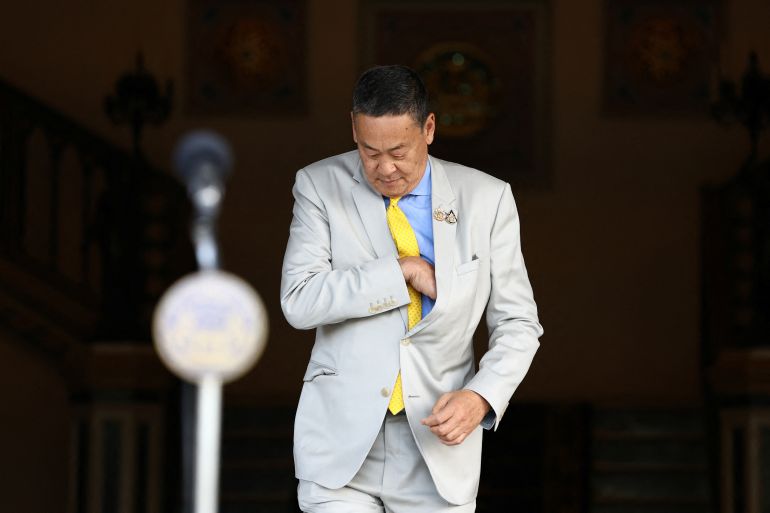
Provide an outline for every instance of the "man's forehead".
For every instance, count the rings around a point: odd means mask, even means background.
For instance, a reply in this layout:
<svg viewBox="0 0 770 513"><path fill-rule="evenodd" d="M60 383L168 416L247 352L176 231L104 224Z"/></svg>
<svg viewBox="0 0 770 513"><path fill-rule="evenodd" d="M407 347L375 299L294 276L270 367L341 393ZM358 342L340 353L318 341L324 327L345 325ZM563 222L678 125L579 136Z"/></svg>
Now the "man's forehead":
<svg viewBox="0 0 770 513"><path fill-rule="evenodd" d="M381 151L393 151L410 147L414 145L415 141L422 132L419 126L410 123L406 124L392 119L370 118L360 123L355 123L354 126L357 141L361 146L372 150Z"/></svg>
<svg viewBox="0 0 770 513"><path fill-rule="evenodd" d="M422 123L409 113L399 114L386 114L378 116L369 115L364 113L359 113L351 112L351 117L355 123L366 122L375 122L373 123L382 122L402 122L406 125L410 125L422 129Z"/></svg>

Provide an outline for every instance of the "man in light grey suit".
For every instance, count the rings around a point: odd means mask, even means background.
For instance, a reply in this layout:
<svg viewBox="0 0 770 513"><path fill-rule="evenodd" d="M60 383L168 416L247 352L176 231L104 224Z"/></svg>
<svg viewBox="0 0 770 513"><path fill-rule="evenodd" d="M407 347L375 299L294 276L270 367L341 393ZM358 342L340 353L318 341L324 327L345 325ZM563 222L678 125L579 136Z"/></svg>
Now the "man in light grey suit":
<svg viewBox="0 0 770 513"><path fill-rule="evenodd" d="M286 319L296 328L317 330L296 415L294 453L300 507L306 512L474 512L480 469L482 428L496 429L512 395L529 368L542 332L520 248L519 221L510 185L485 173L427 155L435 130L435 116L428 111L427 92L417 74L401 65L371 68L360 77L353 94L352 127L357 150L314 163L296 173L293 219L282 271L281 302ZM472 336L485 310L490 344L475 372Z"/></svg>

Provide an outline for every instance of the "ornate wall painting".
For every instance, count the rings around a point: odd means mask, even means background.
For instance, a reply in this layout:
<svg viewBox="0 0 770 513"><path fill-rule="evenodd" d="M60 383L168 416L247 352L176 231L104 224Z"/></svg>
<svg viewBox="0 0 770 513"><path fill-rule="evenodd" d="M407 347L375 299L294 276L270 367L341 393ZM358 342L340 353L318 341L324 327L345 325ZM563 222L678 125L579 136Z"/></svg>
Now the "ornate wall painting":
<svg viewBox="0 0 770 513"><path fill-rule="evenodd" d="M710 98L718 70L718 50L721 22L720 0L605 0L605 19L606 23L603 109L607 114L654 115L708 115Z"/></svg>
<svg viewBox="0 0 770 513"><path fill-rule="evenodd" d="M441 1L422 0L402 1L366 0L362 3L361 40L362 70L374 64L404 64L417 69L428 87L437 117L437 134L430 153L437 157L475 167L514 184L542 186L548 182L548 89L547 70L548 4L544 1Z"/></svg>
<svg viewBox="0 0 770 513"><path fill-rule="evenodd" d="M197 115L258 116L269 115L294 115L306 112L306 0L187 0L186 90L186 113Z"/></svg>

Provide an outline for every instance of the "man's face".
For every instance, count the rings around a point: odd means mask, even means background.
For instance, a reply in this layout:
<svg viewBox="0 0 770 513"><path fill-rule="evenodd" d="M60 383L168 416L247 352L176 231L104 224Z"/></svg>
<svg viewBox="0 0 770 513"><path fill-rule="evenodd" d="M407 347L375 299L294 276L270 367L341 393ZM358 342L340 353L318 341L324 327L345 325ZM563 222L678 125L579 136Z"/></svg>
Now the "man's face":
<svg viewBox="0 0 770 513"><path fill-rule="evenodd" d="M435 128L435 116L431 113L422 127L409 114L375 117L359 114L352 114L353 138L357 145L367 179L372 186L382 195L390 197L400 197L409 193L418 185L424 174L427 163L428 145L432 144Z"/></svg>

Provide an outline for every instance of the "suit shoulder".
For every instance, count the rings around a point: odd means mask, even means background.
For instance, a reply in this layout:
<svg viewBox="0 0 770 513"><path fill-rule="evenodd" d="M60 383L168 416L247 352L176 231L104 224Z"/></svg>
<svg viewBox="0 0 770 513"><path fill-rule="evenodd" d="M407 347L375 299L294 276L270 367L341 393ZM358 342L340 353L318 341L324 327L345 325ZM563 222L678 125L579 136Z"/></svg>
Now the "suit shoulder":
<svg viewBox="0 0 770 513"><path fill-rule="evenodd" d="M300 172L304 171L312 180L339 179L347 176L352 178L360 162L360 158L356 149L348 152L332 156L307 165Z"/></svg>
<svg viewBox="0 0 770 513"><path fill-rule="evenodd" d="M452 184L467 192L475 192L483 194L501 194L508 184L504 181L480 170L449 161L446 161L432 157L433 161L439 165L443 166L444 170Z"/></svg>

